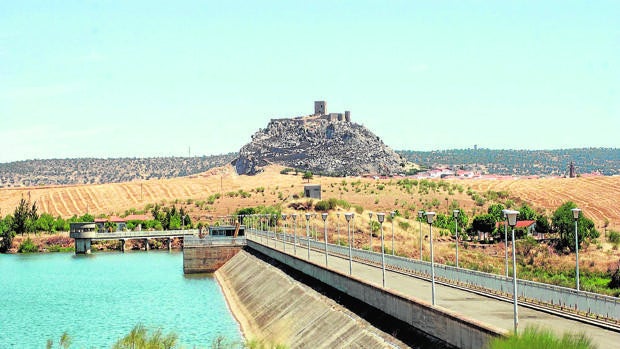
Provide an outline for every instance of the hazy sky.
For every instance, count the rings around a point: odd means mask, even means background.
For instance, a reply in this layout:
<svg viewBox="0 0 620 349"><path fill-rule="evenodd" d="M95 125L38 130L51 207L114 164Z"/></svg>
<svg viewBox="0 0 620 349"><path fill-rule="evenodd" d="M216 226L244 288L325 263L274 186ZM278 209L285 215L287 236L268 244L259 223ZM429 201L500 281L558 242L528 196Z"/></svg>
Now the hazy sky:
<svg viewBox="0 0 620 349"><path fill-rule="evenodd" d="M353 121L367 126L394 149L426 150L480 147L489 148L542 149L585 147L620 147L620 1L264 1L0 1L0 162L38 158L179 156L204 155L238 151L271 118L312 114L314 100L327 100L328 111L351 110Z"/></svg>

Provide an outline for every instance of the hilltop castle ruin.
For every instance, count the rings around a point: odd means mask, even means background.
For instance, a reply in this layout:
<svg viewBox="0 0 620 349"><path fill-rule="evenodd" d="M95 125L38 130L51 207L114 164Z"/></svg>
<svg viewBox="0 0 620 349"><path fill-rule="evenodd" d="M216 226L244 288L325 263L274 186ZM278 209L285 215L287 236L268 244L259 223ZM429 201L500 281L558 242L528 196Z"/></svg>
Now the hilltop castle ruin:
<svg viewBox="0 0 620 349"><path fill-rule="evenodd" d="M351 114L348 110L343 113L327 113L327 106L325 101L314 101L314 114L302 116L291 118L287 118L271 119L271 121L276 121L293 120L302 122L321 119L329 121L340 121L351 122Z"/></svg>

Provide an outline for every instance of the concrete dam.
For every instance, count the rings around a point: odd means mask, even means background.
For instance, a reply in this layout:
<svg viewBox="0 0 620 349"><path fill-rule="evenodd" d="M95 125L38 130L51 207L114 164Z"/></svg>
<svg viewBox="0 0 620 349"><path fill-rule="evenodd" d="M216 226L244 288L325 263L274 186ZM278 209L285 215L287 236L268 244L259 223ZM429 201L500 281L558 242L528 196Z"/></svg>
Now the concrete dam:
<svg viewBox="0 0 620 349"><path fill-rule="evenodd" d="M200 272L200 263L212 268L214 262L222 266L215 273L234 313L241 324L248 339L255 335L294 347L429 347L483 348L490 338L506 335L513 328L512 303L450 285L438 278L437 305L430 304L430 281L401 272L394 267L386 272L368 261L381 253L358 250L355 262L346 256L345 247L279 233L250 229L243 241L236 239L235 244L241 244L235 253L228 252L221 254L205 251L222 248L211 243L202 243L202 252L195 250L188 253L192 260L191 272ZM612 326L599 326L549 312L523 306L519 308L521 329L529 325L547 327L560 334L566 331L587 333L594 343L602 347L613 347L619 338L619 331ZM354 300L354 307L378 311L369 318L385 316L378 323L393 323L393 328L383 329L341 305L343 296ZM337 293L329 295L331 301L319 298L321 292L311 295L302 291L310 288L305 285L333 288ZM411 332L422 332L426 338L421 344L402 335ZM388 263L398 264L399 258L393 257ZM354 322L343 322L341 315ZM295 274L305 276L301 282ZM349 329L339 333L341 327ZM184 250L191 251L189 244ZM615 311L613 305L608 311Z"/></svg>

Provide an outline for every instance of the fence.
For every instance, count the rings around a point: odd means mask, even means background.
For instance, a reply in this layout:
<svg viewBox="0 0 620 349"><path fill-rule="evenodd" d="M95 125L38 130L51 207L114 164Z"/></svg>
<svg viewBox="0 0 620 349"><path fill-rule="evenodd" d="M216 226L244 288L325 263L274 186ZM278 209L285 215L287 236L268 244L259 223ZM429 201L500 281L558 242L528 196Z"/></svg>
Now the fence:
<svg viewBox="0 0 620 349"><path fill-rule="evenodd" d="M620 322L620 299L613 297L552 285L517 279L518 296L527 302L543 304L579 313L588 316ZM512 297L513 292L512 279L513 278L440 264L435 264L435 278L444 282L484 291L499 295ZM430 262L415 260L403 257L386 254L385 259L386 268L427 277L431 276L431 266ZM287 234L252 230L252 233L258 235L257 242L263 239L267 241L266 245L273 241L276 246L284 240L293 244L294 236ZM381 264L381 253L352 248L352 259L374 264ZM325 243L309 239L302 235L297 235L297 243L306 248L309 242L311 248L321 251L325 251ZM344 246L328 244L328 253L349 257L349 248Z"/></svg>

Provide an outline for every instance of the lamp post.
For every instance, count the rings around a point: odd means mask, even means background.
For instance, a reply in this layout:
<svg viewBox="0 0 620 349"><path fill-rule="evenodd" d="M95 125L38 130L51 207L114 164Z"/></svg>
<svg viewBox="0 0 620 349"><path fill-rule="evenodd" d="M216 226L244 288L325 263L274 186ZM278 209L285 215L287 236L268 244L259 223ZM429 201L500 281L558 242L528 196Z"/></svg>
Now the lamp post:
<svg viewBox="0 0 620 349"><path fill-rule="evenodd" d="M340 246L340 238L339 225L340 219L339 221L340 215L340 213L336 213L337 217L337 227L336 231L337 239L337 245Z"/></svg>
<svg viewBox="0 0 620 349"><path fill-rule="evenodd" d="M351 248L352 243L351 239L350 222L353 216L352 213L345 213L344 215L347 222L348 228L348 237L349 257L350 275L352 275L352 246Z"/></svg>
<svg viewBox="0 0 620 349"><path fill-rule="evenodd" d="M579 252L578 237L578 220L580 215L581 209L577 208L572 208L574 209L571 209L575 223L575 241L576 263L576 290L578 291L580 290L579 271L579 257L578 250Z"/></svg>
<svg viewBox="0 0 620 349"><path fill-rule="evenodd" d="M394 240L394 221L396 213L395 211L391 211L390 214L392 221L392 253L393 257L395 255Z"/></svg>
<svg viewBox="0 0 620 349"><path fill-rule="evenodd" d="M286 224L287 214L281 214L281 217L283 221L284 228L282 242L283 240L283 252L287 251L286 250Z"/></svg>
<svg viewBox="0 0 620 349"><path fill-rule="evenodd" d="M306 213L305 215L307 223L306 225L307 245L307 252L308 260L310 260L310 247L309 222L311 215L310 213Z"/></svg>
<svg viewBox="0 0 620 349"><path fill-rule="evenodd" d="M277 220L278 216L277 214L273 214L272 216L273 220L274 238L274 248L277 248Z"/></svg>
<svg viewBox="0 0 620 349"><path fill-rule="evenodd" d="M353 224L353 230L351 234L351 243L355 242L354 241L355 225L355 214L353 211L351 214L351 220Z"/></svg>
<svg viewBox="0 0 620 349"><path fill-rule="evenodd" d="M459 243L458 224L458 219L460 212L459 210L453 210L453 216L455 220L455 226L456 246L456 268L459 268L459 260L458 253Z"/></svg>
<svg viewBox="0 0 620 349"><path fill-rule="evenodd" d="M432 304L434 307L435 303L435 281L434 260L433 247L432 224L433 223L436 213L434 212L425 212L425 214L430 231L430 246L431 268L431 272L432 294Z"/></svg>
<svg viewBox="0 0 620 349"><path fill-rule="evenodd" d="M294 232L293 246L294 250L294 255L296 255L296 246L297 242L296 229L296 222L297 214L291 214L292 220L293 220Z"/></svg>
<svg viewBox="0 0 620 349"><path fill-rule="evenodd" d="M322 213L321 216L324 222L324 240L325 252L325 256L326 268L328 265L328 248L327 225L327 221L328 213Z"/></svg>
<svg viewBox="0 0 620 349"><path fill-rule="evenodd" d="M373 236L372 229L372 220L373 212L369 212L369 223L370 241L370 246L369 244L370 251L373 251L372 244L372 234Z"/></svg>
<svg viewBox="0 0 620 349"><path fill-rule="evenodd" d="M513 296L514 318L514 331L517 335L518 325L518 303L516 263L516 259L515 238L514 228L516 224L517 216L519 213L518 211L510 210L504 210L505 214L507 218L507 223L511 226L512 234L512 244L513 266Z"/></svg>
<svg viewBox="0 0 620 349"><path fill-rule="evenodd" d="M384 236L382 226L383 223L385 218L385 213L378 213L376 214L380 225L381 241L381 251L382 271L382 285L384 289L385 287L385 263L384 242Z"/></svg>
<svg viewBox="0 0 620 349"><path fill-rule="evenodd" d="M507 278L509 276L508 267L508 252L507 247L508 241L507 237L508 217L506 212L510 210L503 209L505 210L502 210L503 215L506 221L505 224L505 238L504 243L505 241L505 272ZM513 244L513 248L514 250L514 246Z"/></svg>
<svg viewBox="0 0 620 349"><path fill-rule="evenodd" d="M423 243L421 227L422 221L421 219L423 218L425 212L423 210L419 210L418 212L419 224L419 228L420 242L419 246L420 250L420 260L421 262L423 258L422 257L423 247L422 249Z"/></svg>

